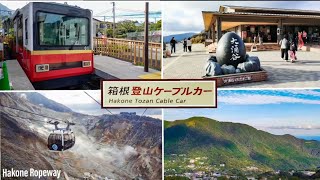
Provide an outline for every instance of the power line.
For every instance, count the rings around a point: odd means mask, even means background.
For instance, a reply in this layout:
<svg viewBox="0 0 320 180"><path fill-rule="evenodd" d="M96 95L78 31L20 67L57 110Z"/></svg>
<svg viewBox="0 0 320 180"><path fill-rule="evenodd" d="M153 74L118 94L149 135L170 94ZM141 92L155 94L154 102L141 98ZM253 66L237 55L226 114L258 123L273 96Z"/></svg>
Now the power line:
<svg viewBox="0 0 320 180"><path fill-rule="evenodd" d="M51 117L45 115L39 114L32 112L16 108L8 106L0 105L2 107L8 108L20 111L31 114L43 117L54 120L66 123L69 121L66 121L59 119ZM42 120L29 119L32 120L36 121L40 121ZM43 121L41 122L45 122L47 121Z"/></svg>
<svg viewBox="0 0 320 180"><path fill-rule="evenodd" d="M111 9L109 10L108 10L98 13L92 16L98 16L108 13L112 11L112 9Z"/></svg>
<svg viewBox="0 0 320 180"><path fill-rule="evenodd" d="M134 16L139 17L144 17L145 14L143 13L127 13L125 14L119 14L115 17L136 17ZM161 17L161 13L155 12L153 13L149 13L150 18L151 17L156 17L154 16L158 17ZM101 15L97 16L99 15L95 15L94 17L106 17L110 18L114 16L112 15L104 15L106 16Z"/></svg>
<svg viewBox="0 0 320 180"><path fill-rule="evenodd" d="M68 123L70 121L67 121L63 120L48 116L41 114L36 113L25 110L20 109L8 106L2 105L0 105L2 107L3 107L16 110L19 111L31 114L43 117L54 120L59 121L64 123ZM101 103L99 102L95 99L89 94L85 91L83 92L86 94L97 103L101 106ZM106 109L110 114L115 116L116 117L121 120L121 119L117 117L118 116L114 114L108 109ZM44 122L48 123L46 121L31 119L28 120L30 120ZM140 119L143 115L144 115L145 111L146 113L147 107L141 116L140 115L139 121ZM27 119L29 118L24 118L19 116L15 116L18 117L25 119Z"/></svg>
<svg viewBox="0 0 320 180"><path fill-rule="evenodd" d="M83 92L86 94L97 103L101 106L101 103L95 99L85 91ZM110 110L106 109L110 114L115 116L116 117L120 120L122 120L116 116L118 115L114 115ZM140 120L140 119L144 114L147 110L147 107L144 112L142 114L138 120Z"/></svg>
<svg viewBox="0 0 320 180"><path fill-rule="evenodd" d="M118 10L122 11L133 12L145 12L142 10L135 10L122 8L118 8Z"/></svg>
<svg viewBox="0 0 320 180"><path fill-rule="evenodd" d="M101 106L101 103L94 98L85 91L83 92L86 94L97 103ZM111 115L114 115L110 110L106 109Z"/></svg>
<svg viewBox="0 0 320 180"><path fill-rule="evenodd" d="M142 114L138 120L139 121L147 110L147 107L144 112Z"/></svg>
<svg viewBox="0 0 320 180"><path fill-rule="evenodd" d="M121 13L116 15L117 18L125 18L127 17L140 19L138 18L145 18L145 13L141 11L137 11L137 10L135 11L136 13L129 12L121 14ZM149 18L160 18L160 20L162 16L160 15L163 14L159 11L148 12ZM94 15L94 17L99 18L104 18L104 22L106 19L110 19L114 18L114 15L101 15L104 13L101 13ZM118 9L117 10L118 12Z"/></svg>

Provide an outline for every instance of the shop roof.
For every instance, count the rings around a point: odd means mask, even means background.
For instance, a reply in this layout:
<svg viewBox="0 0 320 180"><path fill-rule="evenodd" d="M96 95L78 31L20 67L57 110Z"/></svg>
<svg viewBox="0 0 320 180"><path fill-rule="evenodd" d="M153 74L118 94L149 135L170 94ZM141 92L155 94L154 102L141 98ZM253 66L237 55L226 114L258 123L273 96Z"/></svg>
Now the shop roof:
<svg viewBox="0 0 320 180"><path fill-rule="evenodd" d="M277 8L259 7L242 6L228 5L222 5L221 7L220 5L219 11L222 12L224 11L224 8L227 8L235 10L237 12L271 12L275 14L298 14L296 13L308 15L316 14L320 15L320 11L313 10L297 9L291 9Z"/></svg>
<svg viewBox="0 0 320 180"><path fill-rule="evenodd" d="M225 6L220 6L220 7L219 11L202 11L203 19L204 21L205 31L208 31L213 21L215 21L218 16L221 17L232 17L243 18L243 20L248 17L252 18L256 18L256 24L259 24L259 19L262 18L270 19L271 21L272 17L275 21L275 18L294 18L315 19L320 20L320 11L315 11L318 13L309 14L305 14L297 12L295 14L279 13L274 13L270 10L269 13L259 12L241 12L227 11L225 12L222 8ZM236 24L241 24L239 20L237 21L238 23ZM252 8L253 10L253 7L249 7L247 8ZM228 23L232 25L232 22ZM226 28L222 28L223 31ZM235 6L238 7L240 6ZM283 10L285 9L280 9ZM272 22L275 23L277 22Z"/></svg>

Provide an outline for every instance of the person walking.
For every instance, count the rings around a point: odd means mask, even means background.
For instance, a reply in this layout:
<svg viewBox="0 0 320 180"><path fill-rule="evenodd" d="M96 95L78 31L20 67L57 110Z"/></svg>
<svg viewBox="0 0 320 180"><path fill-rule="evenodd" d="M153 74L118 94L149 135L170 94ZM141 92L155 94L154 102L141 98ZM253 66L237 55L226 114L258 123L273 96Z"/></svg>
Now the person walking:
<svg viewBox="0 0 320 180"><path fill-rule="evenodd" d="M281 50L281 57L282 59L287 61L288 63L288 54L289 46L290 44L288 40L288 36L285 34L282 40L280 40L279 44L281 47L280 46Z"/></svg>
<svg viewBox="0 0 320 180"><path fill-rule="evenodd" d="M192 44L190 36L187 41L187 44L189 52L193 51L192 50Z"/></svg>
<svg viewBox="0 0 320 180"><path fill-rule="evenodd" d="M183 46L184 52L187 52L187 41L186 37L183 41Z"/></svg>
<svg viewBox="0 0 320 180"><path fill-rule="evenodd" d="M174 53L175 53L176 49L176 44L177 42L174 38L173 36L171 40L170 39L171 50L171 54Z"/></svg>
<svg viewBox="0 0 320 180"><path fill-rule="evenodd" d="M300 51L304 45L304 43L302 37L302 32L298 32L298 47Z"/></svg>
<svg viewBox="0 0 320 180"><path fill-rule="evenodd" d="M290 59L292 63L297 60L296 53L297 49L297 45L296 38L293 38L291 42L290 43Z"/></svg>

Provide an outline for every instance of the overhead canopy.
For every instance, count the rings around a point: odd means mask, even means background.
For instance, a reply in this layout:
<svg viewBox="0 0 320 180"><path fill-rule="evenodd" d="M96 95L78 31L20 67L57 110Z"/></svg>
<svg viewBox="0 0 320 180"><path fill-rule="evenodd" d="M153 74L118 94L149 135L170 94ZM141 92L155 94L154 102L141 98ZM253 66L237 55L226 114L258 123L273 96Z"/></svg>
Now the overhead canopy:
<svg viewBox="0 0 320 180"><path fill-rule="evenodd" d="M310 15L320 15L320 11L311 10L295 9L272 8L262 7L255 7L243 6L227 5L223 5L219 7L219 12L244 12L259 13L263 13L282 14L291 14Z"/></svg>
<svg viewBox="0 0 320 180"><path fill-rule="evenodd" d="M222 24L221 30L225 30L241 25L276 25L281 18L283 25L320 25L320 14L309 15L303 14L289 14L279 14L263 13L241 12L229 12L207 11L202 11L203 19L204 23L205 31L208 31L213 23L217 21L215 20L220 16Z"/></svg>

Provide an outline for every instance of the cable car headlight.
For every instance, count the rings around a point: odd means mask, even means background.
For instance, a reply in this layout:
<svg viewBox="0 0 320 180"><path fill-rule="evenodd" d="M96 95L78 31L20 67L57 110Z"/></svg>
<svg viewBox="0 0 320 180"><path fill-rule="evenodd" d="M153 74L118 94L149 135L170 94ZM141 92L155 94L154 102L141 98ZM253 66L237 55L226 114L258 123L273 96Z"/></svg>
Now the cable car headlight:
<svg viewBox="0 0 320 180"><path fill-rule="evenodd" d="M91 61L82 61L82 67L91 67Z"/></svg>
<svg viewBox="0 0 320 180"><path fill-rule="evenodd" d="M56 151L57 149L58 151L58 146L55 144L53 144L52 147L52 149Z"/></svg>
<svg viewBox="0 0 320 180"><path fill-rule="evenodd" d="M49 71L49 64L40 64L36 65L36 72L45 72Z"/></svg>

